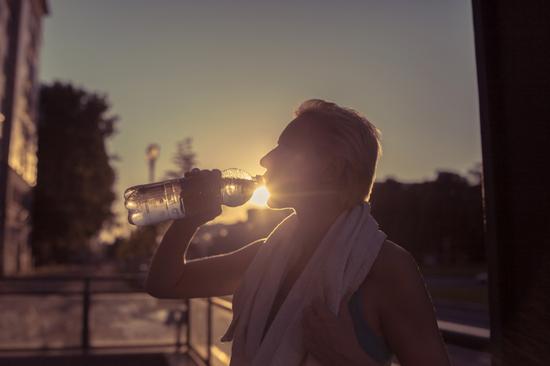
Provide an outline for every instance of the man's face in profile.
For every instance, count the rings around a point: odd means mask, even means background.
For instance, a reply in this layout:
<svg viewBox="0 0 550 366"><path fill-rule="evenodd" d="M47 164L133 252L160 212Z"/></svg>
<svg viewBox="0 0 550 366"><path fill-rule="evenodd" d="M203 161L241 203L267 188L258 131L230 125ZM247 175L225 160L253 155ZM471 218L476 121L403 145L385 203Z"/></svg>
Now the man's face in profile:
<svg viewBox="0 0 550 366"><path fill-rule="evenodd" d="M319 182L323 178L321 173L324 161L314 151L311 139L312 134L308 133L311 124L300 118L295 118L284 130L279 138L277 146L265 155L259 162L266 170L265 174L266 184L270 194L267 204L270 208L283 208L294 207L301 202L311 196L319 186Z"/></svg>

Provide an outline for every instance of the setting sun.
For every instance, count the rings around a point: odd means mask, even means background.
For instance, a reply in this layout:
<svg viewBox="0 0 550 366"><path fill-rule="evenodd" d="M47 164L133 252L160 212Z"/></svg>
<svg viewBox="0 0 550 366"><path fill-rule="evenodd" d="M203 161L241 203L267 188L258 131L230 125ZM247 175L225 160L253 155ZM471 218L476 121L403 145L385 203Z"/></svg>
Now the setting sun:
<svg viewBox="0 0 550 366"><path fill-rule="evenodd" d="M265 186L261 186L254 191L253 196L252 196L250 201L255 204L261 206L265 206L267 202L269 196L269 192Z"/></svg>

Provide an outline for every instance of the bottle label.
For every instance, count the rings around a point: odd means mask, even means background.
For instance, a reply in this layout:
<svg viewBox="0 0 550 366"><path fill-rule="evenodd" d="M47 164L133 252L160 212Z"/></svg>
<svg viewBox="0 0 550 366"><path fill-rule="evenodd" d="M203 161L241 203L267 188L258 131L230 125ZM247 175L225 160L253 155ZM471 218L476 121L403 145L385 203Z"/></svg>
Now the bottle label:
<svg viewBox="0 0 550 366"><path fill-rule="evenodd" d="M165 208L158 204L145 201L145 208L146 214L143 221L147 224L151 224L163 221L169 220L170 218L168 213Z"/></svg>
<svg viewBox="0 0 550 366"><path fill-rule="evenodd" d="M167 209L168 215L170 219L176 219L180 218L185 215L181 214L184 212L182 208L183 208L183 203L178 202L174 201L171 201L167 203Z"/></svg>
<svg viewBox="0 0 550 366"><path fill-rule="evenodd" d="M174 182L170 184L165 184L166 210L168 219L175 219L182 218L185 214L182 201L180 196L181 192L181 187L179 182Z"/></svg>

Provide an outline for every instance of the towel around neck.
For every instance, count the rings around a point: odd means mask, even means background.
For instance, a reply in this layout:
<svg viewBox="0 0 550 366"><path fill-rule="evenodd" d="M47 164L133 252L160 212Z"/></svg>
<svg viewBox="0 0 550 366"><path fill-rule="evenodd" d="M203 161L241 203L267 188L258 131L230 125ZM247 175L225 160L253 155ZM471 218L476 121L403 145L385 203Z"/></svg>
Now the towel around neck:
<svg viewBox="0 0 550 366"><path fill-rule="evenodd" d="M334 314L338 313L340 303L345 294L357 290L370 270L386 237L371 214L369 202L363 202L340 214L328 230L290 290L278 311L262 341L263 331L276 294L287 269L287 264L293 249L293 236L297 226L297 218L295 213L288 216L273 230L259 249L246 271L239 287L233 297L233 319L221 341L233 341L230 366L257 366L278 365L284 366L317 365L315 359L307 354L302 342L301 322L303 309L315 299L321 299Z"/></svg>

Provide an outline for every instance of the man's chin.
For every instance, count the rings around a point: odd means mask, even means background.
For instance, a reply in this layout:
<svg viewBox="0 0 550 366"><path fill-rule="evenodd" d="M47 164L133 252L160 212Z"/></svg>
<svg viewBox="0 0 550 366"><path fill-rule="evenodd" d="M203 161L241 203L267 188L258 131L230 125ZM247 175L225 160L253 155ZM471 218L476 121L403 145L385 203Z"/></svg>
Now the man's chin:
<svg viewBox="0 0 550 366"><path fill-rule="evenodd" d="M279 197L275 195L271 194L268 199L266 203L267 207L271 209L282 209L291 208L292 206L290 203L286 202Z"/></svg>

